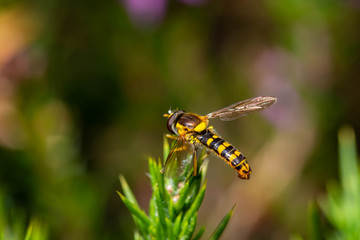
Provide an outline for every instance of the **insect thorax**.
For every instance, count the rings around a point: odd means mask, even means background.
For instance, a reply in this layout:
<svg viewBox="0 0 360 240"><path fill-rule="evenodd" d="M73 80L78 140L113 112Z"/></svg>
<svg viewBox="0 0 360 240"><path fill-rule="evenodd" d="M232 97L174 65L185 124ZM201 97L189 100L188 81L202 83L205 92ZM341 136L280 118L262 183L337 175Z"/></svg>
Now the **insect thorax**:
<svg viewBox="0 0 360 240"><path fill-rule="evenodd" d="M190 133L199 133L203 131L207 128L208 124L208 120L205 117L192 113L181 112L180 114L177 114L176 119L171 123L173 124L171 128L174 132L175 134L180 135L186 135Z"/></svg>

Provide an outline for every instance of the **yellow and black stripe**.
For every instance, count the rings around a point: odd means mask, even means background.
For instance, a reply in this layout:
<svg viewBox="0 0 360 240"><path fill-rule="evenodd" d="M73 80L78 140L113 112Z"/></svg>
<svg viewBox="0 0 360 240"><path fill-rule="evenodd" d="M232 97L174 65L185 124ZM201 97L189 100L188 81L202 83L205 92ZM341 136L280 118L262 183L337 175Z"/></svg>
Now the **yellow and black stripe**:
<svg viewBox="0 0 360 240"><path fill-rule="evenodd" d="M245 179L249 179L250 177L251 169L249 165L246 160L246 157L233 146L211 131L212 130L208 128L203 131L197 135L197 139L206 147L210 149L217 155L223 159L233 168L237 171L240 178Z"/></svg>

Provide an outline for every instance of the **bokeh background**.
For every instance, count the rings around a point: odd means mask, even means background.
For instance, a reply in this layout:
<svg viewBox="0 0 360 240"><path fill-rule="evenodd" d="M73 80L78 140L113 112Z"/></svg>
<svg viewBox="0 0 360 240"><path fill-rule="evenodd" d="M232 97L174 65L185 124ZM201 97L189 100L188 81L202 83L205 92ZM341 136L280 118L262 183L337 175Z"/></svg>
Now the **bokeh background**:
<svg viewBox="0 0 360 240"><path fill-rule="evenodd" d="M163 137L166 132L166 119L161 116L171 107L205 114L246 98L258 96L275 96L279 101L268 110L231 122L211 121L218 132L247 156L253 170L251 181L240 181L233 170L214 156L210 157L207 191L199 216L199 224L213 229L235 202L238 206L222 239L287 239L295 234L307 237L308 204L324 193L326 184L338 180L337 131L343 124L351 125L359 136L360 128L360 27L360 2L356 0L271 0L259 1L209 0L132 0L114 1L86 0L0 0L0 192L6 203L21 211L27 216L35 216L46 225L51 239L132 239L134 226L130 215L116 193L119 188L118 175L123 173L142 205L146 210L151 191L147 171L148 157L161 158Z"/></svg>

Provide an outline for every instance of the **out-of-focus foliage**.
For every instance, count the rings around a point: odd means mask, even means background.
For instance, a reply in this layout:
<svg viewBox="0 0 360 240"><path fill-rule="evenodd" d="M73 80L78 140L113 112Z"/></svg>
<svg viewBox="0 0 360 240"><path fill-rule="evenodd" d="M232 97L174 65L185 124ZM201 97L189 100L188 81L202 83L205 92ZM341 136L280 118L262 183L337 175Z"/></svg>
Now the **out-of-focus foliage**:
<svg viewBox="0 0 360 240"><path fill-rule="evenodd" d="M239 181L232 170L214 156L209 158L207 193L199 213L198 223L213 229L223 214L236 202L237 208L224 234L224 239L286 239L295 232L302 236L306 233L306 210L308 201L325 191L325 183L338 178L337 164L337 129L345 123L352 125L357 136L360 131L359 59L360 53L360 7L356 1L292 0L239 1L233 0L119 0L111 1L89 0L2 0L0 4L0 188L13 203L15 208L23 209L26 216L35 216L48 225L49 239L128 239L132 237L133 224L115 192L119 173L126 175L140 206L145 209L151 192L146 175L146 159L162 155L159 144L166 129L166 120L162 116L170 107L205 114L243 99L258 96L275 96L279 101L270 109L233 122L210 121L220 135L239 149L248 159L253 171L251 181Z"/></svg>
<svg viewBox="0 0 360 240"><path fill-rule="evenodd" d="M10 202L7 202L3 195L0 195L0 239L3 240L44 240L48 239L47 236L47 230L43 223L35 219L30 220L28 224L26 224L27 220L23 214L19 211L11 206Z"/></svg>
<svg viewBox="0 0 360 240"><path fill-rule="evenodd" d="M324 237L327 239L358 239L360 235L360 225L359 221L360 215L360 183L358 159L356 149L355 135L352 128L344 127L339 132L339 161L340 179L341 185L337 185L333 184L329 185L327 196L324 198L320 199L320 206L330 226L331 230L324 228L321 223L319 215L315 209L312 210L314 216L318 215L314 219L312 228L313 234L318 239Z"/></svg>

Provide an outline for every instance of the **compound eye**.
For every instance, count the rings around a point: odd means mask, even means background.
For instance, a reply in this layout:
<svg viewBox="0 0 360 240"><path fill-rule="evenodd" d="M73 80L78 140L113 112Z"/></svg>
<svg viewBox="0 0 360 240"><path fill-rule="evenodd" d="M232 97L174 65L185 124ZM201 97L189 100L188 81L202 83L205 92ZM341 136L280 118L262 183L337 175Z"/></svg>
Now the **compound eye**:
<svg viewBox="0 0 360 240"><path fill-rule="evenodd" d="M184 111L182 110L178 111L177 111L172 114L168 117L167 126L168 130L173 134L178 134L174 131L176 131L175 125L177 121L178 117L181 113L184 113Z"/></svg>
<svg viewBox="0 0 360 240"><path fill-rule="evenodd" d="M167 127L169 131L173 134L175 134L172 129L173 123L174 125L175 117L173 113L168 119L167 122Z"/></svg>

